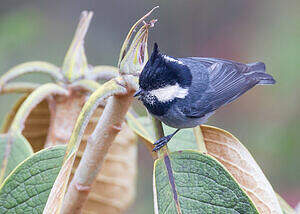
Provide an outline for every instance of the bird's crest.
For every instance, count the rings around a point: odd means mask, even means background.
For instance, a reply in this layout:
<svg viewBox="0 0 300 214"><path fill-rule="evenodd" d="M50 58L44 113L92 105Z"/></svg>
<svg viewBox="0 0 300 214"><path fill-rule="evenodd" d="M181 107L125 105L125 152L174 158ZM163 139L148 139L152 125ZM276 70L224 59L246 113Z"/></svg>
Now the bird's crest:
<svg viewBox="0 0 300 214"><path fill-rule="evenodd" d="M154 43L153 51L150 58L151 64L153 64L156 58L159 57L160 53L159 55L159 51L157 43Z"/></svg>

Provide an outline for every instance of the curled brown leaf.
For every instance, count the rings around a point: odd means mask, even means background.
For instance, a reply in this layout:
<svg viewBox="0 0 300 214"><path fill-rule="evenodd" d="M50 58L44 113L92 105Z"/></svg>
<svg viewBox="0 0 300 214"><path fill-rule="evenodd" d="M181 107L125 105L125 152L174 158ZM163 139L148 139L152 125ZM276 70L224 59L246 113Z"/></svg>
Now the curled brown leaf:
<svg viewBox="0 0 300 214"><path fill-rule="evenodd" d="M228 132L218 128L210 126L201 126L208 154L214 156L217 160L221 162L237 181L251 199L261 214L262 213L266 214L271 213L282 213L280 206L275 193L271 185L258 165L248 150L240 143L238 139Z"/></svg>

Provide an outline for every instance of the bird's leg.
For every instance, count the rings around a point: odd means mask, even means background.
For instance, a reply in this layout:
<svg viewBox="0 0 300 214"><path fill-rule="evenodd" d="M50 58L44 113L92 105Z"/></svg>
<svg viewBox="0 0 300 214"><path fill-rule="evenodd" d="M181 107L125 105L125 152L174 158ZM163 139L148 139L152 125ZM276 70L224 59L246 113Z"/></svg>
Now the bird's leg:
<svg viewBox="0 0 300 214"><path fill-rule="evenodd" d="M163 137L158 140L154 143L155 146L152 151L158 151L160 149L170 141L171 139L180 129L177 129L175 132L169 135Z"/></svg>

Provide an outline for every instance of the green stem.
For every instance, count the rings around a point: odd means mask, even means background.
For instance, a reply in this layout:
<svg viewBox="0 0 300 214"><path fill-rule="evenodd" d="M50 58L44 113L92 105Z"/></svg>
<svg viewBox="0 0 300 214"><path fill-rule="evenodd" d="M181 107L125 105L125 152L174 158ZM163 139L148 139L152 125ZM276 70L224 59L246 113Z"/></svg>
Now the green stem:
<svg viewBox="0 0 300 214"><path fill-rule="evenodd" d="M157 119L153 117L152 118L153 124L156 140L160 139L160 138L164 137L164 132L163 127L161 121L160 121ZM163 146L158 152L158 157L161 158L165 155L169 153L169 151L167 145Z"/></svg>
<svg viewBox="0 0 300 214"><path fill-rule="evenodd" d="M153 124L156 140L157 140L163 137L164 137L164 132L163 127L161 121L160 121L157 119L153 117L152 118Z"/></svg>

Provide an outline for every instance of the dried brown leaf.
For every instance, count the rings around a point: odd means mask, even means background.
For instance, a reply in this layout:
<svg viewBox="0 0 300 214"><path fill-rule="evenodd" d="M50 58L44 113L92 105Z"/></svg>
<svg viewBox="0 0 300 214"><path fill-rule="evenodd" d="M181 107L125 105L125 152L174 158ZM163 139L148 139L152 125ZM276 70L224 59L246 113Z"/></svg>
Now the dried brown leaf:
<svg viewBox="0 0 300 214"><path fill-rule="evenodd" d="M47 100L44 100L36 106L31 112L25 122L25 128L23 129L22 134L28 141L31 145L34 151L35 152L39 151L44 148L44 145L46 140L50 122L50 113ZM6 117L5 121L1 129L1 133L6 133L9 129L14 118L18 110L22 104L26 99L29 95L27 94L18 99L11 110Z"/></svg>
<svg viewBox="0 0 300 214"><path fill-rule="evenodd" d="M100 208L105 213L121 213L131 204L134 199L136 190L135 187L137 165L136 162L137 152L136 137L134 133L124 124L121 131L117 136L110 149L101 171L98 176L97 180L93 186L88 200L83 209L83 213L97 212ZM68 142L73 128L79 113L84 103L85 98L85 94L81 93L70 93L70 96L54 96L52 100L44 100L33 109L25 122L25 127L22 133L28 140L36 152L42 149L45 146L46 138L50 146L65 144ZM75 166L72 171L74 173L86 144L86 140L93 130L98 120L102 113L102 109L100 106L95 112L88 125L79 150L78 156L75 161ZM18 100L8 116L2 131L7 132L12 121L17 111L28 95L26 95Z"/></svg>
<svg viewBox="0 0 300 214"><path fill-rule="evenodd" d="M34 151L35 152L39 151L44 148L44 145L46 140L50 122L50 113L47 100L44 100L36 106L31 112L25 122L25 127L22 132L22 134L28 141L31 145ZM1 130L2 133L6 133L9 129L12 122L18 110L22 104L28 96L29 95L25 95L20 98L17 101L7 116Z"/></svg>
<svg viewBox="0 0 300 214"><path fill-rule="evenodd" d="M240 143L238 139L228 132L218 128L209 126L201 126L208 154L213 156L223 164L226 168L233 176L251 199L261 214L262 213L266 214L271 213L282 213L280 206L275 193L272 187L262 171L248 150Z"/></svg>
<svg viewBox="0 0 300 214"><path fill-rule="evenodd" d="M25 101L29 94L24 94L26 95L21 96L16 102L13 106L10 111L6 116L3 124L2 125L1 129L1 133L7 133L17 112L20 107L24 101Z"/></svg>
<svg viewBox="0 0 300 214"><path fill-rule="evenodd" d="M34 152L40 151L40 150L44 148L44 145L46 140L50 122L50 113L48 104L47 100L44 100L40 103L33 109L25 122L25 127L22 133L29 142L33 148Z"/></svg>
<svg viewBox="0 0 300 214"><path fill-rule="evenodd" d="M137 152L136 137L134 133L124 124L121 131L117 136L110 149L107 156L102 169L98 176L97 180L92 187L88 200L83 209L83 213L97 212L99 210L103 210L103 213L122 213L131 203L135 196L135 183L137 166L136 163ZM52 109L52 114L47 144L52 146L56 145L67 144L75 124L77 118L86 98L84 93L70 93L70 97L62 96L55 96L53 100L54 104L50 105ZM76 158L71 177L69 180L70 182L79 162L85 147L88 138L94 129L102 113L103 108L99 107L94 113L87 127Z"/></svg>

